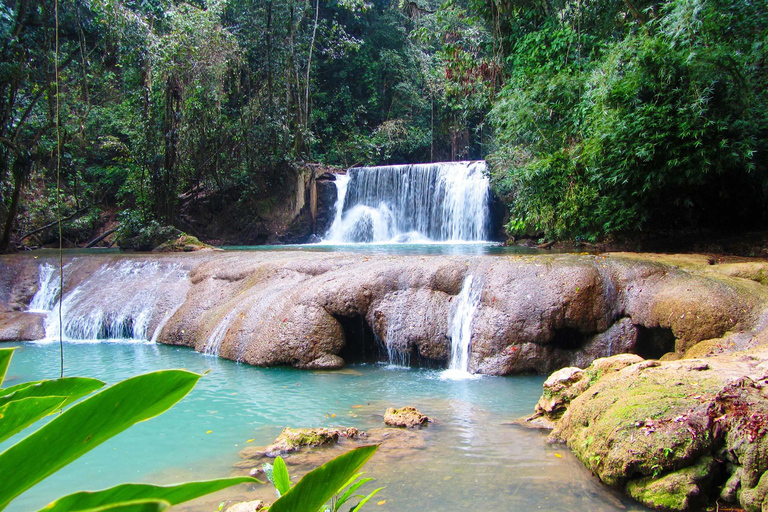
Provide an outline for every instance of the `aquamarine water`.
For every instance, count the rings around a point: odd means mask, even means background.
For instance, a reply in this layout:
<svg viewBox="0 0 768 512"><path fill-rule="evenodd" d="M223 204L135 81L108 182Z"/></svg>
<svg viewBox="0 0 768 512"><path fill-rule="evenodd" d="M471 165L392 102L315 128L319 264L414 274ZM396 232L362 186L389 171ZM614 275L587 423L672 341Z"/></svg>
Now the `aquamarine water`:
<svg viewBox="0 0 768 512"><path fill-rule="evenodd" d="M111 383L139 373L168 368L185 368L199 373L210 370L188 397L161 416L135 426L97 448L14 501L9 511L37 510L56 497L80 489L97 489L129 481L175 482L184 480L230 476L242 447L269 444L284 427L353 426L363 430L382 426L382 416L387 406L413 405L437 420L425 430L426 449L413 452L397 463L371 461L366 469L377 485L387 486L377 497L385 504L369 504L366 509L382 511L561 510L617 511L622 510L644 510L601 485L564 447L546 445L545 435L508 424L511 420L530 413L540 393L543 377L485 377L474 380L441 380L439 370L391 369L376 365L362 365L335 372L305 371L286 368L256 368L196 353L190 349L143 343L102 343L64 344L65 374L96 377ZM59 376L59 345L26 343L4 346L18 346L6 379L6 386L29 380ZM219 501L272 496L271 489L241 486L196 503L190 510L215 510Z"/></svg>

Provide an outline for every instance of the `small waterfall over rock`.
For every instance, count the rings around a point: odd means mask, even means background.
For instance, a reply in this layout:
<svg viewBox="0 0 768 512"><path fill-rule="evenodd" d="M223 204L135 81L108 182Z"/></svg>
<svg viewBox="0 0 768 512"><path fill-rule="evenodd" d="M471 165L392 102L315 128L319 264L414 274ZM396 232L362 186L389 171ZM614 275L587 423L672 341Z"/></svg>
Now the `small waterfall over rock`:
<svg viewBox="0 0 768 512"><path fill-rule="evenodd" d="M471 378L475 376L469 373L469 357L471 348L472 324L473 318L480 302L483 287L481 282L476 281L471 274L466 276L461 290L456 300L456 307L450 327L451 349L451 359L448 370L443 372L442 377L448 379L461 379Z"/></svg>
<svg viewBox="0 0 768 512"><path fill-rule="evenodd" d="M397 297L393 317L387 324L386 339L386 344L387 360L389 365L394 368L406 368L410 366L410 351L404 335L407 328L406 322L404 320L406 316L406 311L409 306L407 294L401 293Z"/></svg>
<svg viewBox="0 0 768 512"><path fill-rule="evenodd" d="M225 315L223 320L218 323L211 332L207 339L203 348L202 353L208 355L218 355L222 342L239 311L234 309Z"/></svg>
<svg viewBox="0 0 768 512"><path fill-rule="evenodd" d="M482 241L490 239L489 192L489 178L485 175L486 165L484 161L471 162L455 162L354 168L349 170L347 177L337 179L338 198L336 216L324 242L329 243L422 242L429 241Z"/></svg>
<svg viewBox="0 0 768 512"><path fill-rule="evenodd" d="M153 331L172 315L179 304L168 300L168 296L186 277L187 273L179 264L154 261L119 261L103 265L85 278L73 289L65 293L62 302L63 336L68 341L121 340L149 341L153 336ZM58 301L51 308L46 324L46 339L57 339L59 331Z"/></svg>
<svg viewBox="0 0 768 512"><path fill-rule="evenodd" d="M39 266L38 273L38 290L33 297L29 307L29 312L50 312L58 301L59 285L59 275L54 265L48 263L44 263Z"/></svg>

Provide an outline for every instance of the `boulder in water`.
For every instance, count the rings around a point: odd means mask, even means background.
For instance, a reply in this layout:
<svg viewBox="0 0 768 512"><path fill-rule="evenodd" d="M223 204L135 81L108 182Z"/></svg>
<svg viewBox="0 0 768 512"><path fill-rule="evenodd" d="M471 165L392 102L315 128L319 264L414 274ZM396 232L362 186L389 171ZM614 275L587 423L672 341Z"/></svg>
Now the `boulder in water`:
<svg viewBox="0 0 768 512"><path fill-rule="evenodd" d="M225 512L255 512L263 509L265 505L262 500L254 500L252 501L235 503L227 508Z"/></svg>
<svg viewBox="0 0 768 512"><path fill-rule="evenodd" d="M425 415L421 414L415 407L410 406L406 406L399 409L393 408L388 408L385 413L384 418L384 423L389 426L408 428L420 428L428 425L431 419Z"/></svg>

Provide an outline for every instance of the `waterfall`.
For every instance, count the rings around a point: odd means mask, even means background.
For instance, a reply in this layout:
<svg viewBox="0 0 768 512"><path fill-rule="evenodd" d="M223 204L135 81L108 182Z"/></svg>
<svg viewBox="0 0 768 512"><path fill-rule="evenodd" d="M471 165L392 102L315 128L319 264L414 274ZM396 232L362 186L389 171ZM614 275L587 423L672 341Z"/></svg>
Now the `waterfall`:
<svg viewBox="0 0 768 512"><path fill-rule="evenodd" d="M177 264L162 264L157 261L123 261L104 265L80 282L77 287L65 293L62 302L63 336L68 341L123 340L149 341L154 333L150 332L150 327L157 327L158 319L167 318L169 311L178 306L166 302L167 289L172 289L187 273ZM58 339L59 327L58 301L53 306L46 321L46 339Z"/></svg>
<svg viewBox="0 0 768 512"><path fill-rule="evenodd" d="M483 161L352 168L344 179L337 179L337 202L335 219L324 241L328 243L424 242L429 241L483 241L489 239L489 178L485 175L486 165Z"/></svg>
<svg viewBox="0 0 768 512"><path fill-rule="evenodd" d="M218 355L221 344L233 321L238 313L238 312L235 308L225 316L223 320L218 323L212 331L205 343L202 353L209 355Z"/></svg>
<svg viewBox="0 0 768 512"><path fill-rule="evenodd" d="M388 319L385 343L387 354L387 360L390 367L395 368L408 368L410 365L410 351L404 336L407 327L404 321L406 314L406 310L409 306L408 297L401 291L397 296L394 309L390 319Z"/></svg>
<svg viewBox="0 0 768 512"><path fill-rule="evenodd" d="M59 281L58 274L54 265L47 263L43 263L38 270L38 290L33 297L30 303L28 311L33 312L47 312L51 311L57 302L59 290Z"/></svg>
<svg viewBox="0 0 768 512"><path fill-rule="evenodd" d="M469 357L471 348L472 320L480 302L482 291L482 283L475 281L472 275L467 275L456 301L456 306L450 328L451 348L451 359L448 370L443 372L443 378L452 379L462 379L475 377L468 372L469 365Z"/></svg>

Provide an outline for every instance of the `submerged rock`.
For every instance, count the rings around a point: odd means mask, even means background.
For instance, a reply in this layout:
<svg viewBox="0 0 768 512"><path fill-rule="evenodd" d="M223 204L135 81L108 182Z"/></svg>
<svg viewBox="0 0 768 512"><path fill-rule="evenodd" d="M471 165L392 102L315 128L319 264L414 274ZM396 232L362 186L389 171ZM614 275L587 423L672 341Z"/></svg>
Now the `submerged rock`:
<svg viewBox="0 0 768 512"><path fill-rule="evenodd" d="M421 414L415 407L410 406L406 406L399 409L393 408L388 408L385 413L384 418L384 423L389 426L407 428L420 428L428 425L431 419L425 415Z"/></svg>
<svg viewBox="0 0 768 512"><path fill-rule="evenodd" d="M226 512L255 512L263 509L265 505L262 500L254 500L252 501L236 503L230 506L226 510Z"/></svg>

